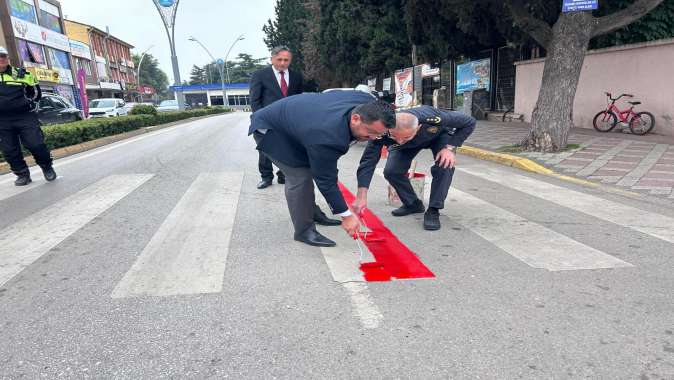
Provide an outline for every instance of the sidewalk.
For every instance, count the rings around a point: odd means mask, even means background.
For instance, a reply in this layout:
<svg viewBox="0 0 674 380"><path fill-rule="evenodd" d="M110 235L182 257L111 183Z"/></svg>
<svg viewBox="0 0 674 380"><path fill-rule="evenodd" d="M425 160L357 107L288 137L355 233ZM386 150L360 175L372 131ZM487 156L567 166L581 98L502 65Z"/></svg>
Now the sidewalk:
<svg viewBox="0 0 674 380"><path fill-rule="evenodd" d="M639 136L618 132L602 133L587 129L573 128L568 143L581 145L579 148L556 154L531 153L527 152L514 154L531 159L557 172L596 182L613 185L636 192L674 199L674 137L650 134L645 136ZM466 142L467 145L494 151L500 148L518 143L528 135L529 125L524 123L506 123L479 121L475 131Z"/></svg>

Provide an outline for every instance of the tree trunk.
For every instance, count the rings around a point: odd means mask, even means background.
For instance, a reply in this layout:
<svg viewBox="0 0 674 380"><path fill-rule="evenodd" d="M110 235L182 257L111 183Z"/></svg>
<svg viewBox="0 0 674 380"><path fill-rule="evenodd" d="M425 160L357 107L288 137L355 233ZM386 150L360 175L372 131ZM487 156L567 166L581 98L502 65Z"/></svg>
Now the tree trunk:
<svg viewBox="0 0 674 380"><path fill-rule="evenodd" d="M566 148L569 132L573 125L573 104L586 51L592 34L593 22L591 12L562 13L553 28L553 36L548 46L541 87L536 106L532 115L532 122L530 134L522 144L529 150L544 152L555 152Z"/></svg>

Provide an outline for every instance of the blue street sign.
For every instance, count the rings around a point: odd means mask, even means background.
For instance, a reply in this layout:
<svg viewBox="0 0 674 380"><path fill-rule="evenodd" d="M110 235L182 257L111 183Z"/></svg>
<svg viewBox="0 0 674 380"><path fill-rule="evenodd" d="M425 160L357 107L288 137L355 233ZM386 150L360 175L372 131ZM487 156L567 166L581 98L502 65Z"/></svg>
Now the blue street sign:
<svg viewBox="0 0 674 380"><path fill-rule="evenodd" d="M175 0L158 0L159 5L160 5L163 7L171 7L175 2Z"/></svg>
<svg viewBox="0 0 674 380"><path fill-rule="evenodd" d="M598 0L563 0L563 7L562 11L565 12L586 11L590 10L594 10L598 8Z"/></svg>

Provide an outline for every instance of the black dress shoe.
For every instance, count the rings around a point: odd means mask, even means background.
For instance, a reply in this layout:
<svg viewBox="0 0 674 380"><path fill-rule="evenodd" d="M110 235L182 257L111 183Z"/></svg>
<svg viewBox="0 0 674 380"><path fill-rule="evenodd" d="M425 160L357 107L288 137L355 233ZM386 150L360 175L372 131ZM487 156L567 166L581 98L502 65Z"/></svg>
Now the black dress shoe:
<svg viewBox="0 0 674 380"><path fill-rule="evenodd" d="M283 176L279 176L277 179L278 184L285 184L285 177Z"/></svg>
<svg viewBox="0 0 674 380"><path fill-rule="evenodd" d="M263 189L268 187L272 185L272 181L270 180L261 180L257 185L257 189Z"/></svg>
<svg viewBox="0 0 674 380"><path fill-rule="evenodd" d="M312 246L325 247L332 247L336 246L336 243L322 235L317 231L313 228L311 228L299 234L295 234L294 239L297 241L305 243Z"/></svg>
<svg viewBox="0 0 674 380"><path fill-rule="evenodd" d="M434 230L440 230L441 226L439 218L439 209L429 207L427 211L425 212L424 217L424 221L423 225L425 230L433 231Z"/></svg>
<svg viewBox="0 0 674 380"><path fill-rule="evenodd" d="M333 219L328 218L318 207L314 213L313 219L315 223L320 225L327 226L337 226L342 224L343 223L339 220Z"/></svg>
<svg viewBox="0 0 674 380"><path fill-rule="evenodd" d="M416 200L412 205L408 206L403 205L403 206L392 211L392 215L397 217L402 216L418 213L422 213L426 210L421 200Z"/></svg>
<svg viewBox="0 0 674 380"><path fill-rule="evenodd" d="M50 182L55 180L57 177L57 175L54 170L52 166L46 168L42 168L43 174L46 180Z"/></svg>
<svg viewBox="0 0 674 380"><path fill-rule="evenodd" d="M30 172L27 171L24 173L17 174L17 178L14 182L15 186L25 186L32 182L30 175Z"/></svg>

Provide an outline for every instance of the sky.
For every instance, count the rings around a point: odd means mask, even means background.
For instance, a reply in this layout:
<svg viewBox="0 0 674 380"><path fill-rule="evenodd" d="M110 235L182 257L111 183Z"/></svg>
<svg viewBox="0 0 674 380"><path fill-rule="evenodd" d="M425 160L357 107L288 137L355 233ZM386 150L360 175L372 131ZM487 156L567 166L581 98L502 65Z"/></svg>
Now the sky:
<svg viewBox="0 0 674 380"><path fill-rule="evenodd" d="M216 58L223 58L227 51L238 35L243 33L245 39L237 42L227 59L232 60L240 53L250 54L257 58L268 57L269 51L263 41L264 35L262 28L267 20L274 17L275 0L180 0L177 17L175 34L177 55L179 63L181 80L189 80L189 73L193 64L203 65L211 61L208 55L197 43L187 40L191 35L200 40ZM70 20L92 25L102 30L108 26L112 35L134 46L132 52L140 54L151 46L150 53L158 59L160 66L168 76L173 85L173 76L168 39L162 22L152 0L60 0L64 17Z"/></svg>

